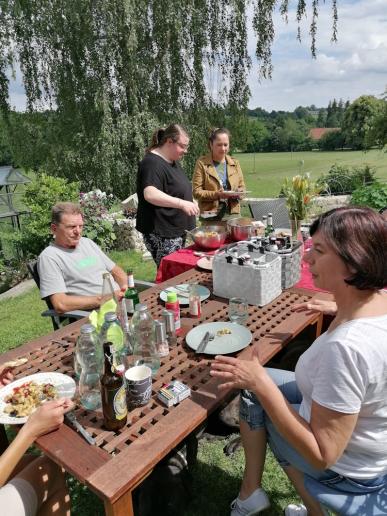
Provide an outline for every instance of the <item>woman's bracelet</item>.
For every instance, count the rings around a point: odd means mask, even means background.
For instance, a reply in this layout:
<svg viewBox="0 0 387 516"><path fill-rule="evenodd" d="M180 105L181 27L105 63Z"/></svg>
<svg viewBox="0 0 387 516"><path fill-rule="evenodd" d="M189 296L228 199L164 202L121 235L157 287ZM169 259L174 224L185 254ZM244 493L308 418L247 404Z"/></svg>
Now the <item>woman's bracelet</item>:
<svg viewBox="0 0 387 516"><path fill-rule="evenodd" d="M182 199L178 199L178 204L177 208L180 209L181 209L182 201Z"/></svg>

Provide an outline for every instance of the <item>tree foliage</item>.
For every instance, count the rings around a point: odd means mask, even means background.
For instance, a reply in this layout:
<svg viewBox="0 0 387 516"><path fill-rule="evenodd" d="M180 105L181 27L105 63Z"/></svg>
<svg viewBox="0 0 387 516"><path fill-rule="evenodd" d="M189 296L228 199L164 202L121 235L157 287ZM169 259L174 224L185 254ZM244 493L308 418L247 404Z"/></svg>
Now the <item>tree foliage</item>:
<svg viewBox="0 0 387 516"><path fill-rule="evenodd" d="M372 142L369 136L374 124L375 119L381 114L383 107L383 101L371 95L363 95L357 99L347 108L345 112L342 126L342 130L345 137L346 144L350 147L356 149L362 149L366 150L372 146L377 144L377 142Z"/></svg>
<svg viewBox="0 0 387 516"><path fill-rule="evenodd" d="M47 171L82 183L84 189L99 188L115 192L122 197L133 190L136 167L152 129L157 125L175 121L185 121L193 134L203 133L194 141L193 150L203 145L205 131L216 119L216 107L230 106L234 113L247 105L249 94L246 79L251 62L247 52L247 29L246 10L248 3L241 0L170 0L166 2L142 0L31 0L3 0L0 9L0 106L5 114L8 109L8 72L18 61L22 73L29 111L49 110L50 114L44 122L49 129L46 146L49 150L44 156L44 167ZM260 63L261 76L271 76L271 47L274 37L273 12L278 6L285 19L288 11L288 0L252 0L254 29L257 35L256 53ZM313 0L311 10L311 48L314 55L319 0ZM307 15L306 1L297 0L297 22ZM336 0L332 0L333 40L336 36ZM191 166L194 158L193 152L187 159Z"/></svg>

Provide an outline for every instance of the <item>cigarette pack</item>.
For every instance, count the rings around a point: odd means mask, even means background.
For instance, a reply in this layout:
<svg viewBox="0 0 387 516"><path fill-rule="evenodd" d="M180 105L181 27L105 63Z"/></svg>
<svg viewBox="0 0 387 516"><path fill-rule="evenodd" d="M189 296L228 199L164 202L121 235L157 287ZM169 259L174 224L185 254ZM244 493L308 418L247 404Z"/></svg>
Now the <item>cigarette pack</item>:
<svg viewBox="0 0 387 516"><path fill-rule="evenodd" d="M157 395L159 400L167 406L170 407L177 404L186 398L190 396L191 392L189 387L178 380L174 380L168 384L163 385L163 387L158 391Z"/></svg>

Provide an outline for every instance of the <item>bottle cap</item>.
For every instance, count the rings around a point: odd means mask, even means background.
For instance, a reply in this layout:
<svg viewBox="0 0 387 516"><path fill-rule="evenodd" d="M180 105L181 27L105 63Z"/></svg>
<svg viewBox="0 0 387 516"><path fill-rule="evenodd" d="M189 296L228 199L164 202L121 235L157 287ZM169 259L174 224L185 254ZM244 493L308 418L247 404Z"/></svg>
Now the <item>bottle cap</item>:
<svg viewBox="0 0 387 516"><path fill-rule="evenodd" d="M91 324L85 324L81 326L80 333L83 334L90 334L94 332L95 331L95 327Z"/></svg>
<svg viewBox="0 0 387 516"><path fill-rule="evenodd" d="M175 292L168 292L167 297L167 302L171 302L172 303L177 301L177 293Z"/></svg>
<svg viewBox="0 0 387 516"><path fill-rule="evenodd" d="M116 320L117 318L117 316L115 312L107 312L104 317L104 320L107 322L111 322Z"/></svg>
<svg viewBox="0 0 387 516"><path fill-rule="evenodd" d="M160 343L165 341L167 339L166 334L166 326L164 321L161 321L155 320L156 339L156 343Z"/></svg>

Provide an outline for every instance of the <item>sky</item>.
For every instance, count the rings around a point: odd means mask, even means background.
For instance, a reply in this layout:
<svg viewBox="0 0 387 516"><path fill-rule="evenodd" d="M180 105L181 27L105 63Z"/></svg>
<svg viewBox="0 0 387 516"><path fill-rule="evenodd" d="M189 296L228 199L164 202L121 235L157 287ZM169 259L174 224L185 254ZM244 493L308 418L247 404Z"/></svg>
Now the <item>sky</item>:
<svg viewBox="0 0 387 516"><path fill-rule="evenodd" d="M287 25L278 12L275 15L275 29L276 35L272 51L272 60L274 68L271 80L258 80L258 63L254 57L255 43L253 29L249 29L249 53L254 59L248 82L251 91L250 108L261 107L269 111L274 110L292 111L298 106L308 106L313 104L319 107L326 107L333 98L353 101L361 95L368 94L377 96L383 93L387 87L387 0L338 0L338 43L331 43L332 25L331 0L321 1L318 22L317 47L317 58L313 59L310 51L309 20L305 20L302 25L302 43L296 41L297 27L294 8L296 0L290 0L289 20ZM20 74L17 72L16 79L10 85L10 103L18 110L25 110L25 97Z"/></svg>
<svg viewBox="0 0 387 516"><path fill-rule="evenodd" d="M332 27L331 0L319 2L320 10L318 20L317 49L317 58L313 59L310 51L309 20L302 24L302 44L297 41L297 26L294 9L290 13L287 25L278 13L275 17L275 41L272 49L274 69L271 80L258 81L256 57L248 80L252 96L249 103L250 108L261 107L269 111L274 110L293 111L296 107L314 104L318 107L326 107L333 98L353 101L361 95L368 94L377 96L384 92L387 87L387 0L337 0L338 8L338 43L331 43ZM249 30L249 53L253 56L255 44L253 31ZM289 5L294 7L295 1L290 0Z"/></svg>

